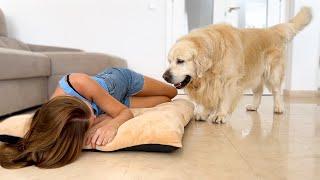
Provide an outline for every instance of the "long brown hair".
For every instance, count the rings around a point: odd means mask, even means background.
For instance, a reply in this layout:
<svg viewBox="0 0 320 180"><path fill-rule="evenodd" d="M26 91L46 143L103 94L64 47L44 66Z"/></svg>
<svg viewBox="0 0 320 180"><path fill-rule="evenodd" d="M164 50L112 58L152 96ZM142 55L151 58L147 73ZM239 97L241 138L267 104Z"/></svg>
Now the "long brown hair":
<svg viewBox="0 0 320 180"><path fill-rule="evenodd" d="M39 109L35 113L32 119L31 125L29 130L23 138L16 144L5 144L0 147L0 165L5 168L20 168L33 165L42 168L57 168L75 161L80 155L84 141L85 134L89 127L90 109L84 102L74 97L68 96L59 96L50 100Z"/></svg>

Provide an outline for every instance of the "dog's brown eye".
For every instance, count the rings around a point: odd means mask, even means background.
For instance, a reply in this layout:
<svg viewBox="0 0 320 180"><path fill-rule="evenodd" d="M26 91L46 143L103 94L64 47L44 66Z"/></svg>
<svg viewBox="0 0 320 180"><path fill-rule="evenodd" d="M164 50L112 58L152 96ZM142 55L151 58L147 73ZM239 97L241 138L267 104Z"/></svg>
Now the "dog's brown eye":
<svg viewBox="0 0 320 180"><path fill-rule="evenodd" d="M185 62L185 61L181 59L177 59L177 64L181 64Z"/></svg>

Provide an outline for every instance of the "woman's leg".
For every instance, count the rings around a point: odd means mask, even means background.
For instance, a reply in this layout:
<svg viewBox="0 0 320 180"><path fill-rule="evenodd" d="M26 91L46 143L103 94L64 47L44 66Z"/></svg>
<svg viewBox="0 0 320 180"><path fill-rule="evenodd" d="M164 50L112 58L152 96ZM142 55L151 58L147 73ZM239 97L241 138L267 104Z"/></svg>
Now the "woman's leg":
<svg viewBox="0 0 320 180"><path fill-rule="evenodd" d="M146 108L153 107L157 105L163 103L172 101L171 100L171 99L165 96L150 96L142 97L132 96L134 97L130 97L130 107L133 108Z"/></svg>
<svg viewBox="0 0 320 180"><path fill-rule="evenodd" d="M166 102L168 102L177 95L177 91L176 88L167 84L151 78L144 76L144 82L143 89L138 93L132 97L131 98L131 102L130 106L133 108L152 107L159 104Z"/></svg>

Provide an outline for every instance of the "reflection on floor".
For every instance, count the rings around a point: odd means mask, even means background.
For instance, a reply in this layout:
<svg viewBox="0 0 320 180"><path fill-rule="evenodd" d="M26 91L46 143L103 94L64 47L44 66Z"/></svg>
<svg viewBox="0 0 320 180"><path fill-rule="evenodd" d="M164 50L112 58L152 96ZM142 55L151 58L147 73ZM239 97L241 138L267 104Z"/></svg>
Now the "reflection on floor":
<svg viewBox="0 0 320 180"><path fill-rule="evenodd" d="M32 167L15 170L8 170L0 168L0 179L84 179L191 179L199 180L210 179L318 179L320 175L320 112L319 99L290 99L286 101L286 111L284 115L273 115L272 110L272 96L263 97L261 107L258 112L245 112L245 105L251 101L251 97L245 96L226 125L217 125L206 122L197 122L193 121L185 128L185 136L183 141L184 147L172 153L167 154L159 153L129 152L102 153L94 152L85 152L78 161L62 168L49 170L42 170Z"/></svg>

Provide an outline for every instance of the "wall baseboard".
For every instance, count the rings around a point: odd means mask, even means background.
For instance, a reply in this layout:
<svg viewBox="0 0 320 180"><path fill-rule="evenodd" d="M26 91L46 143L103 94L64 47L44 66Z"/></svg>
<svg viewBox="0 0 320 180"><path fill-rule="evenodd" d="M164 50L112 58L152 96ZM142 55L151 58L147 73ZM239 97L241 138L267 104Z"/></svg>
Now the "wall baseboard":
<svg viewBox="0 0 320 180"><path fill-rule="evenodd" d="M284 96L292 97L305 98L319 98L320 96L320 91L304 90L284 90L283 93Z"/></svg>
<svg viewBox="0 0 320 180"><path fill-rule="evenodd" d="M300 98L320 98L320 91L303 90L283 90L283 96L289 97ZM179 92L178 95L186 95L187 97L187 94L181 91L177 91ZM245 93L242 95L247 96L252 96L252 93ZM272 94L263 94L263 96L272 96Z"/></svg>

